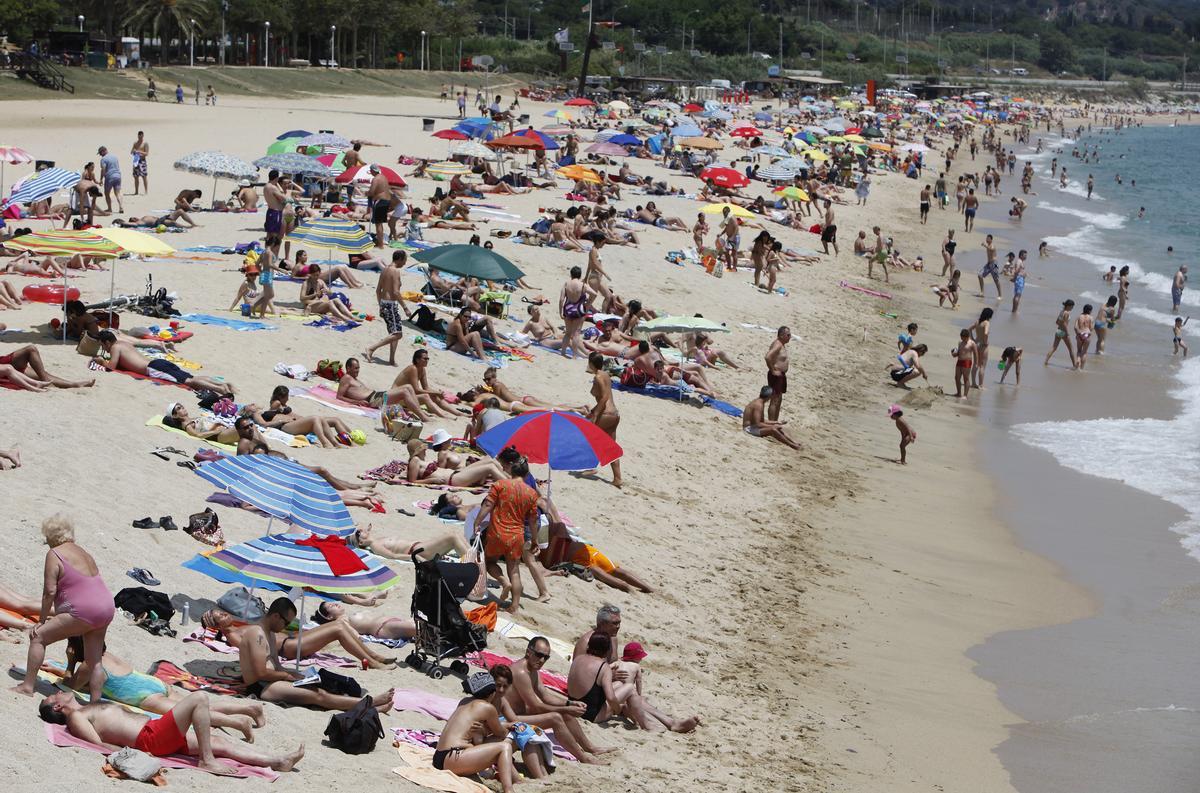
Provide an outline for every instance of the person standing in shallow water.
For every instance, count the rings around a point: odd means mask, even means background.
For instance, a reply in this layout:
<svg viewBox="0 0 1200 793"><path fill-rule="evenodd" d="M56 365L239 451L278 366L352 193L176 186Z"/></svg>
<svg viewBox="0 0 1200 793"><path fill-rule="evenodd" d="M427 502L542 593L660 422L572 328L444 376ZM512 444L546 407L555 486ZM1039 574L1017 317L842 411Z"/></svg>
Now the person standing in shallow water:
<svg viewBox="0 0 1200 793"><path fill-rule="evenodd" d="M1073 300L1069 299L1063 302L1061 310L1055 321L1056 328L1052 346L1045 359L1044 364L1048 366L1051 358L1061 344L1065 346L1071 361L1072 369L1078 368L1074 349L1069 335L1070 329L1071 313L1075 305Z"/></svg>

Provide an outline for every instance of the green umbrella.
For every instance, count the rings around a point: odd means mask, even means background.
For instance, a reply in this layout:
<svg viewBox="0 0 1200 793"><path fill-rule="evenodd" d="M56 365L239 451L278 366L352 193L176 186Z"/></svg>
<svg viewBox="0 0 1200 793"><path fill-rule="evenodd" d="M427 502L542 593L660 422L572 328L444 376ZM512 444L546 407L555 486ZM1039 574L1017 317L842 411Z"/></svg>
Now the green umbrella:
<svg viewBox="0 0 1200 793"><path fill-rule="evenodd" d="M505 281L514 281L523 277L523 273L509 260L493 251L477 245L463 244L441 246L417 253L414 258L440 271L465 277L474 277L482 280Z"/></svg>
<svg viewBox="0 0 1200 793"><path fill-rule="evenodd" d="M295 153L297 150L298 142L302 138L297 137L293 138L286 138L272 142L266 151L266 155L288 153Z"/></svg>
<svg viewBox="0 0 1200 793"><path fill-rule="evenodd" d="M729 332L728 328L721 324L701 317L679 316L663 316L644 322L640 322L635 329L635 335L648 337L655 333L696 333ZM683 365L682 359L680 363L679 399L682 401L684 390Z"/></svg>

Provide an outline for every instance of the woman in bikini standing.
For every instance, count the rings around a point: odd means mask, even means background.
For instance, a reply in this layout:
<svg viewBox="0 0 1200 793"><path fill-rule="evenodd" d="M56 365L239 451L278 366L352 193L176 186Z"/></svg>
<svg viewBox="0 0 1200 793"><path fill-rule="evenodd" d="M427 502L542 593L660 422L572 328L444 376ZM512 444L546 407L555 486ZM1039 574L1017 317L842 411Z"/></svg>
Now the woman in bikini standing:
<svg viewBox="0 0 1200 793"><path fill-rule="evenodd" d="M759 288L761 275L766 263L767 252L771 246L772 238L768 231L762 230L755 238L752 244L750 256L753 267L754 286Z"/></svg>
<svg viewBox="0 0 1200 793"><path fill-rule="evenodd" d="M591 394L597 403L589 413L588 418L615 441L617 428L620 422L620 415L616 408L612 393L611 377L604 369L604 356L595 352L588 357L588 372L593 375ZM620 489L623 483L619 459L611 463L613 475L612 484Z"/></svg>
<svg viewBox="0 0 1200 793"><path fill-rule="evenodd" d="M1045 359L1044 365L1048 365L1051 357L1059 347L1060 343L1064 344L1070 357L1073 369L1078 368L1074 349L1069 337L1070 316L1075 304L1073 300L1069 299L1062 304L1062 310L1056 319L1056 328L1053 344Z"/></svg>
<svg viewBox="0 0 1200 793"><path fill-rule="evenodd" d="M582 269L575 265L570 271L570 279L564 283L560 294L559 311L565 326L560 352L564 357L568 357L568 351L580 358L587 356L580 333L583 326L589 303L594 299L595 293L582 279Z"/></svg>
<svg viewBox="0 0 1200 793"><path fill-rule="evenodd" d="M604 279L613 280L604 269L602 263L601 250L607 241L607 239L602 232L593 232L588 235L588 239L592 241L593 247L589 252L587 270L584 279L588 286L606 300L610 298L612 294L611 290L604 284Z"/></svg>
<svg viewBox="0 0 1200 793"><path fill-rule="evenodd" d="M1118 320L1122 319L1124 309L1127 301L1130 283L1129 278L1129 266L1125 265L1119 271L1119 286L1117 295L1119 304L1115 319Z"/></svg>
<svg viewBox="0 0 1200 793"><path fill-rule="evenodd" d="M1097 339L1096 344L1096 355L1103 355L1108 330L1114 326L1115 308L1119 300L1115 295L1109 297L1104 305L1100 307L1094 325Z"/></svg>
<svg viewBox="0 0 1200 793"><path fill-rule="evenodd" d="M1093 306L1085 303L1080 316L1075 321L1075 335L1076 339L1078 368L1082 370L1085 365L1091 337L1095 324L1092 314Z"/></svg>

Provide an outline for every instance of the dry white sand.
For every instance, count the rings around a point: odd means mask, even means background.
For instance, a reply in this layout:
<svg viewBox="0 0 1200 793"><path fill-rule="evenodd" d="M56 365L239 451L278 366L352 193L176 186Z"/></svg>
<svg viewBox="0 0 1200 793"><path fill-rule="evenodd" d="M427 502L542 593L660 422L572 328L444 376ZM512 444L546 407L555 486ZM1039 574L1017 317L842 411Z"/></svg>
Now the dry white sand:
<svg viewBox="0 0 1200 793"><path fill-rule="evenodd" d="M702 786L718 790L1006 789L1006 776L990 753L1010 719L961 653L991 631L1044 619L1071 602L1044 565L1030 563L991 517L986 480L972 470L970 415L941 400L911 414L920 436L907 469L894 465L896 432L883 411L898 395L882 383L897 331L911 316L931 346L949 347L949 322L933 320L928 274L896 273L889 303L838 288L841 277L866 284L863 262L847 253L857 229L881 222L906 252L935 261L943 222L916 228L914 188L897 176L878 176L868 208L838 207L843 253L812 267L795 266L781 276L788 297L755 291L744 274L720 280L664 261L665 251L687 247L691 236L645 227L641 247L606 247L605 261L618 293L666 313L701 313L733 329L716 340L742 367L714 375L722 396L741 407L758 392L771 333L738 325L793 326L791 383L783 417L807 449L799 454L741 433L739 421L712 411L618 392L626 487L563 474L555 477L555 500L609 557L644 574L659 590L654 595L624 595L573 579L553 579L550 603L526 603L518 621L569 642L588 626L597 606L612 601L626 610L622 636L647 644L647 694L671 714L702 713L708 724L690 737L589 728L596 739L622 748L610 767L562 767L552 781L566 789L679 790ZM0 475L13 558L3 583L36 594L41 566L40 521L60 509L76 519L79 541L95 554L111 589L133 584L123 571L148 567L170 592L215 599L226 587L178 566L203 547L184 534L132 529L133 519L171 515L181 524L213 490L196 475L147 453L158 444L198 449L198 443L142 425L184 392L113 374L100 374L95 389L38 394L4 391L0 447L20 446L25 466ZM253 160L285 129L325 129L390 145L364 152L385 165L403 154L437 156L447 145L420 131L421 116L453 116L453 107L433 99L316 96L282 103L223 98L220 107L88 101L6 102L5 142L77 169L103 144L119 154L129 189L129 146L139 128L151 143L150 196L125 197L129 214L167 209L179 188L211 189L212 181L171 170L175 158L210 148ZM272 365L348 358L385 333L380 321L343 334L284 320L276 332L241 333L196 324L181 353L239 386L241 399L265 402L280 378ZM268 706L269 721L257 741L278 750L306 740L310 756L279 787L351 784L362 789L409 788L388 770L398 762L385 742L371 756L353 757L319 746L327 714ZM98 756L47 746L31 700L1 696L3 764L22 781L31 767L52 767L56 783L99 789ZM240 280L235 256L218 261L118 262L117 291L140 292L147 275L179 296L184 312L226 309ZM500 378L522 392L569 404L586 403L589 379L582 364L537 350L535 363L510 363ZM109 647L141 668L162 657L203 671L230 661L196 646L150 636L119 617L109 630ZM365 420L341 416L371 438L362 449L296 451L347 478L404 454ZM542 294L554 301L570 264L585 265L585 255L497 242ZM388 516L354 513L381 533L419 540L447 528L427 516L405 517L394 512L436 492L387 487ZM244 242L259 237L263 216L202 214L199 229L163 238L176 247ZM421 687L453 697L459 684L401 669L355 673L367 688ZM85 359L33 331L0 338L0 353L25 340L38 342L53 372L83 378ZM482 366L455 354L434 352L430 381L458 391L479 381ZM540 207L568 207L561 189L493 199L531 223ZM264 519L218 506L229 542L262 535ZM38 329L56 312L35 304L0 316L10 326ZM175 771L176 783L207 791L252 784ZM88 302L107 296L109 273L92 273L73 281ZM403 582L380 609L407 615L412 571L398 563ZM699 206L688 199L658 198L664 212L692 221ZM424 716L402 713L385 716L385 726L436 727ZM374 274L351 293L356 305L374 311ZM788 244L819 248L815 236L770 226ZM361 379L383 388L396 370L371 363ZM933 362L934 382L949 385L949 363ZM24 647L4 644L3 659L23 664ZM492 649L517 656L523 645L495 638ZM467 232L433 232L427 239L466 242ZM409 193L421 201L435 185L414 179ZM279 300L294 302L300 285L280 283ZM634 160L638 172L663 174L657 164ZM315 403L294 402L300 413L323 413ZM523 107L537 122L550 105ZM397 356L406 363L413 348L410 334ZM627 194L621 208L643 199Z"/></svg>

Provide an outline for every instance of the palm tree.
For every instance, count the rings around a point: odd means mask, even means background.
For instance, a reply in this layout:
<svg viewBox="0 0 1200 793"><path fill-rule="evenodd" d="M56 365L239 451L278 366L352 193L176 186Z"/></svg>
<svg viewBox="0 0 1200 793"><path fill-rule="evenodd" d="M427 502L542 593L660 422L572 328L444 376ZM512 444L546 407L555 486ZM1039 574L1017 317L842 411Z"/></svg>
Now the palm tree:
<svg viewBox="0 0 1200 793"><path fill-rule="evenodd" d="M204 20L213 13L213 0L132 0L128 3L129 11L124 22L131 30L140 31L148 28L159 37L162 44L160 48L160 63L161 63L168 39L168 34L173 31L186 32L192 19Z"/></svg>

